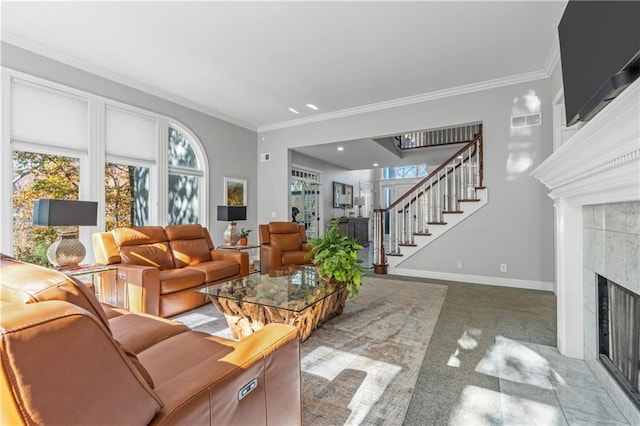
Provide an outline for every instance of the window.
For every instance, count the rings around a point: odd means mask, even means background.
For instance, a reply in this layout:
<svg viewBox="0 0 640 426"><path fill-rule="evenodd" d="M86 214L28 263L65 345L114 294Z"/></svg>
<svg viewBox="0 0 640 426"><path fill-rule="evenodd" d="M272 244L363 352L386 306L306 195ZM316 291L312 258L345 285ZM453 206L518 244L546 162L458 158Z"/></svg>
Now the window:
<svg viewBox="0 0 640 426"><path fill-rule="evenodd" d="M196 223L208 226L208 163L202 144L187 127L159 114L16 71L3 69L2 74L6 105L2 116L9 142L0 144L0 170L7 170L7 178L2 180L0 199L13 198L13 205L0 203L0 226L10 232L0 233L0 251L34 263L46 264L46 249L55 238L55 229L31 227L34 198L49 198L99 201L98 226L79 228L79 240L87 247L91 247L91 233L116 227ZM91 253L88 249L86 262L92 262Z"/></svg>
<svg viewBox="0 0 640 426"><path fill-rule="evenodd" d="M199 223L200 211L200 191L202 178L204 174L200 168L200 162L192 144L184 131L179 130L173 126L169 126L168 136L168 224L180 224Z"/></svg>
<svg viewBox="0 0 640 426"><path fill-rule="evenodd" d="M46 254L48 247L55 241L57 234L54 227L33 227L32 220L34 201L39 198L50 198L74 200L78 200L79 188L79 160L76 158L20 151L14 151L12 157L13 167L12 171L13 193L13 254L17 259L45 266L49 266Z"/></svg>
<svg viewBox="0 0 640 426"><path fill-rule="evenodd" d="M427 168L425 164L421 165L405 166L391 167L387 167L382 169L382 179L402 179L421 178L427 176Z"/></svg>
<svg viewBox="0 0 640 426"><path fill-rule="evenodd" d="M119 227L142 226L147 225L149 221L149 168L130 166L121 164L107 163L105 169L105 229L110 230Z"/></svg>

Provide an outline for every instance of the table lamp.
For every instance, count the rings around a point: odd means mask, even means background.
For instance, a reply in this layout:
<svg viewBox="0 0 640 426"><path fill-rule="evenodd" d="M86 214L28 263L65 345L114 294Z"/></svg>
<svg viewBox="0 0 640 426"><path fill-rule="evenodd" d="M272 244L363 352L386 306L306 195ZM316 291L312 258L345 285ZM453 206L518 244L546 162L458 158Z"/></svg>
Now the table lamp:
<svg viewBox="0 0 640 426"><path fill-rule="evenodd" d="M354 204L358 206L358 217L362 217L362 206L363 206L365 202L365 198L362 196L356 196L354 199Z"/></svg>
<svg viewBox="0 0 640 426"><path fill-rule="evenodd" d="M228 221L228 227L224 233L223 236L225 243L231 245L235 245L239 240L239 234L236 228L236 221L241 220L246 220L246 206L217 206L217 221Z"/></svg>
<svg viewBox="0 0 640 426"><path fill-rule="evenodd" d="M350 206L351 200L349 194L340 194L338 197L338 204L341 205L343 211L342 212L342 217L346 217L346 212L345 214L346 208L349 204Z"/></svg>
<svg viewBox="0 0 640 426"><path fill-rule="evenodd" d="M86 254L85 246L78 240L78 229L68 227L87 226L97 226L97 202L55 199L38 199L34 201L33 226L67 227L56 230L59 238L47 249L47 257L50 263L59 269L77 266L84 258Z"/></svg>

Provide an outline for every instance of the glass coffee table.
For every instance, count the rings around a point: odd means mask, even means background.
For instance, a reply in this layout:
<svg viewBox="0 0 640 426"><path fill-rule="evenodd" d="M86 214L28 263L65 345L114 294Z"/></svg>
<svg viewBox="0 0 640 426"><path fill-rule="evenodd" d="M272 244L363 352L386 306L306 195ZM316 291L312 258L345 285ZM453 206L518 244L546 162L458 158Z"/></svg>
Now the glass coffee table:
<svg viewBox="0 0 640 426"><path fill-rule="evenodd" d="M348 293L344 284L327 282L321 279L315 267L305 266L287 266L277 269L269 274L254 274L220 284L201 288L198 292L207 295L216 307L225 317L234 337L240 339L251 334L269 323L284 323L298 327L301 341L306 340L314 329L326 321L342 313Z"/></svg>

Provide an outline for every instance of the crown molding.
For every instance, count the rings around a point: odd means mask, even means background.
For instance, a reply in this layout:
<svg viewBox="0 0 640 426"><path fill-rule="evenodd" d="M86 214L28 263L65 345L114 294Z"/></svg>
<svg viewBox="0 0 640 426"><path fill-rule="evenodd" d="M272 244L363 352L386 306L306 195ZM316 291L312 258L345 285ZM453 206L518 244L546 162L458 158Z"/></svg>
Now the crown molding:
<svg viewBox="0 0 640 426"><path fill-rule="evenodd" d="M472 93L485 90L547 78L549 76L544 69L531 72L479 82L436 91L360 106L298 119L258 126L258 133L291 127L361 114L365 113L378 111L420 103L448 97Z"/></svg>
<svg viewBox="0 0 640 426"><path fill-rule="evenodd" d="M185 107L253 131L257 130L256 126L233 117L229 116L199 103L192 101L170 92L158 88L84 61L73 56L62 53L56 50L31 41L26 40L9 32L2 31L1 36L2 42L24 49L36 54L61 63L130 87Z"/></svg>
<svg viewBox="0 0 640 426"><path fill-rule="evenodd" d="M431 92L359 106L298 119L257 126L227 115L208 107L180 96L92 64L37 43L29 41L10 33L2 31L2 41L45 57L116 82L133 88L230 123L259 133L351 116L421 103L453 96L468 94L480 91L547 78L555 68L560 58L559 45L557 35L548 55L543 69L535 71L468 84Z"/></svg>

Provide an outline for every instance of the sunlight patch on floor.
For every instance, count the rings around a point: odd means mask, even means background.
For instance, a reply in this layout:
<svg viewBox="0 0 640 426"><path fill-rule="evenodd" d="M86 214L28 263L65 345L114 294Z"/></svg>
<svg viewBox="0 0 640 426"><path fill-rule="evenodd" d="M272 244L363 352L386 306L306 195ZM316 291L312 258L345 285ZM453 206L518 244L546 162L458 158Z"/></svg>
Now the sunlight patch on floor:
<svg viewBox="0 0 640 426"><path fill-rule="evenodd" d="M552 380L556 375L546 359L534 350L519 342L496 335L496 342L487 352L484 358L480 361L476 367L476 372L519 383L535 386L544 389L553 389Z"/></svg>
<svg viewBox="0 0 640 426"><path fill-rule="evenodd" d="M460 350L471 351L478 347L478 342L476 338L482 334L482 332L480 329L472 328L465 328L462 336L458 339L457 343L458 347L450 357L447 363L447 366L459 368L461 365L461 361L459 358Z"/></svg>
<svg viewBox="0 0 640 426"><path fill-rule="evenodd" d="M366 376L353 396L348 406L352 413L344 424L351 425L357 425L361 423L374 405L380 398L391 381L401 370L400 366L376 360L359 355L350 353L324 346L315 349L301 360L301 367L302 371L321 377L331 382L343 371L349 369L365 372Z"/></svg>
<svg viewBox="0 0 640 426"><path fill-rule="evenodd" d="M174 317L173 320L181 322L191 328L194 328L200 326L217 321L219 319L214 317L200 313L193 312L182 315Z"/></svg>

